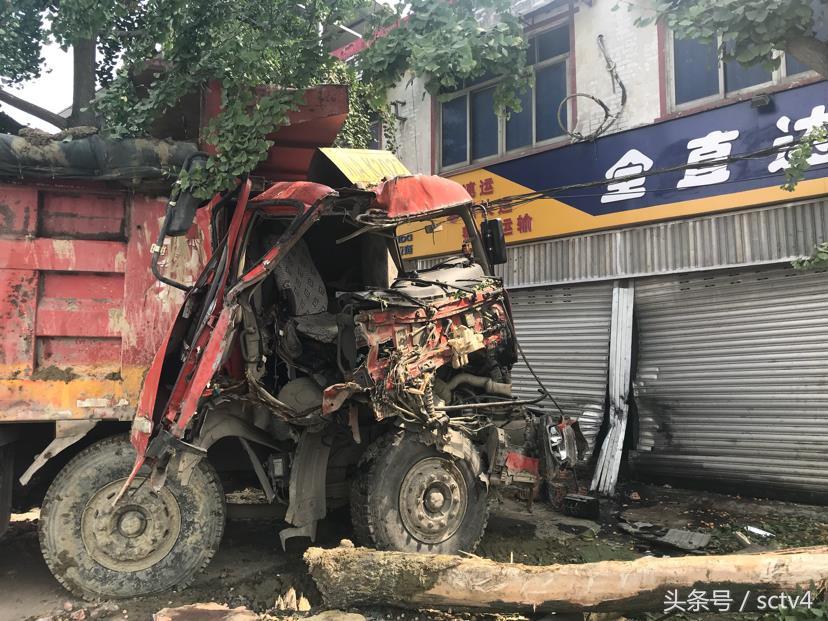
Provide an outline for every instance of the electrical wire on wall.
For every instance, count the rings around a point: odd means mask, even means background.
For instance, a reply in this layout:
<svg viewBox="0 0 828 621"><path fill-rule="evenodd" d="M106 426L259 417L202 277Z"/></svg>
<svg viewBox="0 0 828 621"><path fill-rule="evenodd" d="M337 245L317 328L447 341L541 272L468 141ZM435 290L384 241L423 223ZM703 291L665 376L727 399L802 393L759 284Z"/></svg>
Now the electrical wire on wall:
<svg viewBox="0 0 828 621"><path fill-rule="evenodd" d="M620 91L620 103L617 111L612 113L606 103L599 98L590 94L577 92L569 95L562 100L558 106L557 115L558 125L576 142L593 141L605 133L612 127L623 112L627 101L627 93L626 88L618 75L616 63L612 60L606 48L603 35L599 34L597 38L597 45L605 61L607 71L610 75L613 95ZM569 101L578 98L586 98L597 104L602 110L604 117L595 130L587 134L583 134L577 131L569 129L562 115L565 111Z"/></svg>

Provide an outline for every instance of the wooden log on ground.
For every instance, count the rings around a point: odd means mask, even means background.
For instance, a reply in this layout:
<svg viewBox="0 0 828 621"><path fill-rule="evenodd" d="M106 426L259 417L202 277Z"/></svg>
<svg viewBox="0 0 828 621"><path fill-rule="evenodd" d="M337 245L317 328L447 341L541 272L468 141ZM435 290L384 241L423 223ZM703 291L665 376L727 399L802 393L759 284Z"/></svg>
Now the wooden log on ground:
<svg viewBox="0 0 828 621"><path fill-rule="evenodd" d="M693 589L702 590L710 596L713 590L728 590L734 602L734 610L738 610L745 592L751 591L745 610L755 610L756 596L811 590L815 599L814 587L828 583L828 546L752 554L658 558L648 557L630 561L607 561L583 564L540 566L500 563L482 558L378 551L343 545L333 549L311 548L304 554L310 573L328 606L389 605L407 608L451 608L457 610L481 610L505 612L575 612L588 611L628 613L665 610L666 595L675 590L685 599Z"/></svg>

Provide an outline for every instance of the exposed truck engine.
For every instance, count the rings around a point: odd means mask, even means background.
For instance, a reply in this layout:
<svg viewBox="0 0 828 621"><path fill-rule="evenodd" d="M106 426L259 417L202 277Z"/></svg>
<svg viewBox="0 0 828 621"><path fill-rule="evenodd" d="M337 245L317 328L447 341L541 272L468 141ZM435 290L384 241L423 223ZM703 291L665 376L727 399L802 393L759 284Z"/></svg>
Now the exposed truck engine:
<svg viewBox="0 0 828 621"><path fill-rule="evenodd" d="M41 541L50 570L72 591L85 596L126 597L186 585L214 554L221 538L225 516L225 484L214 466L214 452L221 440L237 439L251 475L269 503L287 505L281 542L295 536L315 537L317 524L332 507L348 505L357 539L375 548L453 553L474 550L486 526L489 495L500 486L520 486L528 499L563 466L573 465L584 444L576 422L532 408L549 394L523 400L512 397L511 370L519 355L507 294L492 268L506 259L501 222L488 218L460 185L439 177L402 175L365 190L300 181L277 183L256 194L248 180L203 206L183 191L172 199L156 250L167 236L181 235L191 226L196 208L210 211L214 251L204 271L191 288L157 275L188 292L178 317L147 374L130 438L109 438L81 452L53 483L41 522ZM444 218L462 218L469 236L455 256L425 270L416 271L403 264L397 243L397 227L436 226Z"/></svg>

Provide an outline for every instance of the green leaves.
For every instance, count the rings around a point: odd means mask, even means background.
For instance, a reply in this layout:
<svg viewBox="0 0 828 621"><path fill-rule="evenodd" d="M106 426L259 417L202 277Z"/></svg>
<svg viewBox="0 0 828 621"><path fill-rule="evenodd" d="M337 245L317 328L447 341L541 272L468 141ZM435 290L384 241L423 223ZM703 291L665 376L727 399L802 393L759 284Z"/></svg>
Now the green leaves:
<svg viewBox="0 0 828 621"><path fill-rule="evenodd" d="M774 50L784 49L786 41L799 36L811 34L814 24L812 0L744 0L723 2L719 0L655 0L656 12L665 19L668 26L681 38L708 39L720 36L730 43L721 50L724 61L734 59L746 65L759 64L775 67L778 63Z"/></svg>
<svg viewBox="0 0 828 621"><path fill-rule="evenodd" d="M222 110L206 129L203 138L217 149L205 167L180 180L204 199L233 185L235 178L252 170L265 157L270 144L265 136L288 121L288 113L298 105L296 94L313 85L327 82L348 83L350 115L336 143L361 148L370 144L372 124L380 118L386 131L386 147L394 149L396 121L388 108L387 91L409 73L424 79L430 93L450 92L484 76L500 79L495 92L495 105L501 113L519 109L518 93L531 83L522 24L510 11L510 0L414 0L389 7L365 0L60 0L0 0L0 80L9 84L39 75L41 45L52 39L67 47L77 40L94 37L98 44L97 80L107 88L99 92L93 107L110 137L145 135L159 116L215 79L223 88ZM356 15L369 16L374 29L369 48L345 66L328 52L343 33L338 24L348 24ZM265 85L281 88L263 95L255 89ZM137 82L136 76L152 76Z"/></svg>
<svg viewBox="0 0 828 621"><path fill-rule="evenodd" d="M41 16L47 7L47 2L40 0L0 0L0 84L15 84L40 76L41 55L41 45L48 40L48 33L43 25Z"/></svg>
<svg viewBox="0 0 828 621"><path fill-rule="evenodd" d="M360 57L358 66L367 80L388 88L400 81L407 69L424 79L427 90L433 94L447 93L461 89L469 82L487 77L500 79L495 92L495 105L499 113L520 109L519 94L529 86L530 72L526 65L526 46L521 23L510 11L510 3L503 0L458 0L454 2L435 2L431 0L415 0L407 4L411 9L406 19L380 39L376 40Z"/></svg>
<svg viewBox="0 0 828 621"><path fill-rule="evenodd" d="M805 172L810 167L809 160L813 154L814 148L818 145L824 149L826 141L828 143L828 125L815 126L801 138L799 140L798 144L787 153L787 159L790 166L785 169L786 181L782 188L789 191L793 191L798 182L803 178Z"/></svg>

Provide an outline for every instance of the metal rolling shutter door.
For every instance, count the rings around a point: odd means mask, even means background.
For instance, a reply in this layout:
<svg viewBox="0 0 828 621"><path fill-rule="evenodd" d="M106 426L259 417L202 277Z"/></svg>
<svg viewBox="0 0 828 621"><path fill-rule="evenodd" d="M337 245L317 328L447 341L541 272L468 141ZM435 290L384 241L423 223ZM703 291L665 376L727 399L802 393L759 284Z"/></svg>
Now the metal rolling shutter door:
<svg viewBox="0 0 828 621"><path fill-rule="evenodd" d="M636 281L636 310L639 323L639 355L635 387L640 429L638 451L632 458L637 471L669 477L720 482L732 489L779 495L825 495L828 490L828 302L828 273L779 268L734 270Z"/></svg>
<svg viewBox="0 0 828 621"><path fill-rule="evenodd" d="M518 338L530 364L566 414L579 419L582 429L592 448L603 417L606 391L613 282L606 282L532 289L509 290ZM520 359L513 369L512 379L515 394L524 398L538 397L538 385ZM551 403L543 402L538 406L551 411L557 411Z"/></svg>

